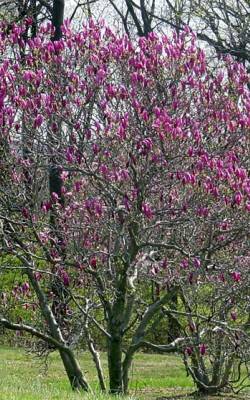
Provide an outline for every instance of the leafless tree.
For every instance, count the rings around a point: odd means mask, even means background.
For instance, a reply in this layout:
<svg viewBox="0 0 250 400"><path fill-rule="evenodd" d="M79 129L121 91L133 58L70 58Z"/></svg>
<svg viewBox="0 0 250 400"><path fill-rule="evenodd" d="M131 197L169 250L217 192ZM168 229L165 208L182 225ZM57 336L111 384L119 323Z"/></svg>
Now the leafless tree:
<svg viewBox="0 0 250 400"><path fill-rule="evenodd" d="M107 0L105 4L107 10L105 15L116 15L123 27L125 32L130 36L136 35L145 36L150 32L154 30L166 31L170 27L178 32L188 25L196 32L198 39L210 46L220 55L229 54L245 64L249 64L250 56L250 5L248 0L209 0L205 2L198 0L124 0L119 2L112 0ZM88 2L81 4L81 8L86 16L86 7L93 9L93 15L98 15L98 8L104 10L104 3L97 0L93 2Z"/></svg>

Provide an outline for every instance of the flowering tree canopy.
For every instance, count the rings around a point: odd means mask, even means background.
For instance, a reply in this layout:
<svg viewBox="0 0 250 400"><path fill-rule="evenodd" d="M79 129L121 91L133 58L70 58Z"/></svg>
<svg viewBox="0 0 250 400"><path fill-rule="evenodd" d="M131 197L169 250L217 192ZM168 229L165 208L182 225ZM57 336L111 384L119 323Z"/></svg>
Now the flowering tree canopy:
<svg viewBox="0 0 250 400"><path fill-rule="evenodd" d="M23 55L22 27L16 26L7 34L2 26L0 43L1 65L0 70L1 82L0 86L1 166L0 218L3 222L1 248L2 252L16 256L29 280L21 291L22 295L32 291L47 323L53 315L62 332L53 338L61 343L63 334L70 341L66 320L71 314L70 303L88 286L102 304L107 338L111 392L127 391L128 371L134 351L144 343L145 329L155 313L168 302L175 291L181 293L186 312L188 308L187 295L195 288L211 284L218 287L232 299L231 288L242 284L242 277L247 271L250 199L249 158L250 96L247 87L248 77L242 65L227 58L213 72L207 65L204 52L195 45L195 36L187 29L179 35L158 37L154 32L132 44L126 36L120 38L104 25L90 21L79 33L73 32L67 22L63 28L63 39L52 42L47 38L51 33L51 26L42 27L38 36L28 42L28 51ZM138 307L143 301L136 289L142 279L146 282L155 281L159 287L157 299L145 308L140 319L136 320L131 344L122 362L123 341ZM56 191L48 191L48 172L52 168L57 178ZM56 278L58 290L65 300L64 304L52 300L56 292L50 289ZM234 302L223 318L233 320ZM206 353L205 344L199 343L201 355ZM221 320L221 315L215 311L214 320ZM185 344L196 340L188 337L184 340ZM204 386L214 385L213 381L205 381Z"/></svg>

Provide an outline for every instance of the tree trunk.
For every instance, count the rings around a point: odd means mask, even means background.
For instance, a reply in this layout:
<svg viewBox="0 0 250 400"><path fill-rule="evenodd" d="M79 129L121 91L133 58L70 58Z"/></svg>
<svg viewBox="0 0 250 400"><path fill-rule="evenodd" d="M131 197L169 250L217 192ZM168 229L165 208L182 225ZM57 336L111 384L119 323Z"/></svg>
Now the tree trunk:
<svg viewBox="0 0 250 400"><path fill-rule="evenodd" d="M90 352L91 352L93 360L95 364L97 372L99 382L101 390L104 392L106 391L105 381L104 378L101 362L99 355L99 354L96 350L93 342L90 338L90 340L86 339L88 340L88 347Z"/></svg>
<svg viewBox="0 0 250 400"><path fill-rule="evenodd" d="M64 345L65 343L61 330L51 309L46 296L34 275L33 271L27 268L26 272L29 278L31 284L35 292L39 302L41 312L46 322L47 322L50 334L53 338ZM59 352L71 385L72 389L75 389L89 391L89 387L87 383L84 378L79 365L73 353L70 349L64 350L60 349Z"/></svg>
<svg viewBox="0 0 250 400"><path fill-rule="evenodd" d="M60 40L62 36L61 25L62 27L64 16L64 11L65 1L63 0L55 0L53 1L52 20L52 25L54 26L55 30L54 36L53 39L55 41Z"/></svg>
<svg viewBox="0 0 250 400"><path fill-rule="evenodd" d="M115 394L124 394L123 381L122 354L122 347L123 343L124 331L127 325L125 307L126 309L127 291L127 268L124 268L120 274L119 280L117 280L116 289L116 297L110 310L108 314L108 330L109 334L108 343L108 363L109 375L110 393Z"/></svg>
<svg viewBox="0 0 250 400"><path fill-rule="evenodd" d="M65 1L63 0L53 0L52 19L52 24L55 30L52 39L52 41L57 41L61 39L62 37L62 31L61 27L63 23L64 17L64 11ZM63 202L61 190L62 188L62 180L60 176L60 168L51 160L52 162L50 167L49 176L49 182L50 194L54 193L53 192L57 194L59 198L59 202Z"/></svg>
<svg viewBox="0 0 250 400"><path fill-rule="evenodd" d="M69 351L65 352L67 351L60 350L60 355L65 369L72 388L74 390L80 390L89 391L89 387L87 383L84 378L79 365L73 353Z"/></svg>
<svg viewBox="0 0 250 400"><path fill-rule="evenodd" d="M133 358L135 351L131 349L128 349L125 358L123 362L123 386L124 394L126 394L128 393L129 379L129 373L133 359Z"/></svg>
<svg viewBox="0 0 250 400"><path fill-rule="evenodd" d="M117 332L110 332L111 336L108 340L108 363L109 375L110 393L119 394L124 392L123 383L122 357L122 335Z"/></svg>
<svg viewBox="0 0 250 400"><path fill-rule="evenodd" d="M180 336L180 326L178 322L175 317L174 318L171 314L169 315L168 316L168 334L167 343L171 343ZM178 292L174 292L174 293L171 299L170 306L173 310L177 310L178 306Z"/></svg>
<svg viewBox="0 0 250 400"><path fill-rule="evenodd" d="M88 323L88 318L86 315L84 329L88 347L91 354L96 367L97 372L100 386L101 389L104 393L106 390L105 381L101 363L100 357L98 352L95 347L94 341L91 335L90 329Z"/></svg>
<svg viewBox="0 0 250 400"><path fill-rule="evenodd" d="M67 302L68 297L68 293L63 283L56 275L52 280L51 285L51 290L54 296L53 299L52 310L56 317L58 323L61 327L65 324L66 314L66 308L60 306ZM56 153L50 156L49 163L49 191L51 198L53 193L57 194L60 205L64 206L64 198L62 191L63 182L61 176L62 170L60 166L60 159ZM62 39L62 31L61 27L64 19L64 12L65 0L53 0L52 17L52 24L54 28L54 33L51 39L53 42ZM58 212L53 208L50 212L50 227L53 234L57 239L60 251L60 255L64 260L65 256L65 252L63 247L60 247L63 241L61 233L61 229L58 222ZM62 129L60 121L57 120L57 118L52 116L52 119L59 125L56 134L57 138L61 137L61 133ZM57 148L57 140L49 133L48 140L52 146L52 147ZM60 76L61 65L59 64L57 74Z"/></svg>
<svg viewBox="0 0 250 400"><path fill-rule="evenodd" d="M32 20L31 33L31 37L34 38L35 38L37 34L38 24L37 18L38 18L37 1L38 0L31 0L31 12Z"/></svg>

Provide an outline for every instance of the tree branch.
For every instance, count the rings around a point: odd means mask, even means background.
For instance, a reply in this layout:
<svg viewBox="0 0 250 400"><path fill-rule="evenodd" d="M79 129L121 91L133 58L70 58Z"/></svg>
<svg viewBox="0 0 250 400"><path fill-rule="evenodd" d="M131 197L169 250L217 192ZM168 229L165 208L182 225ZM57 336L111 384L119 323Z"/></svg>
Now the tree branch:
<svg viewBox="0 0 250 400"><path fill-rule="evenodd" d="M24 331L30 333L31 335L43 340L53 346L60 350L65 351L69 351L68 347L61 343L57 340L50 336L41 332L34 328L30 326L25 324L13 323L4 318L0 318L0 325L1 325L7 329L11 330L20 331Z"/></svg>

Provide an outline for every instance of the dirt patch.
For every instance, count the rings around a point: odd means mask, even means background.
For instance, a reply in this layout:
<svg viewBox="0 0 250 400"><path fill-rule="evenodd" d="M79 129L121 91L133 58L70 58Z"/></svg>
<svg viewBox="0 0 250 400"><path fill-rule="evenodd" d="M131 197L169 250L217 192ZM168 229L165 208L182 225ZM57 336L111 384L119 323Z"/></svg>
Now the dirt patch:
<svg viewBox="0 0 250 400"><path fill-rule="evenodd" d="M232 393L220 395L199 395L191 393L189 393L184 394L180 394L172 395L174 394L157 397L155 400L186 400L184 399L191 400L241 400L250 400L250 395L246 394L242 395L236 395Z"/></svg>

